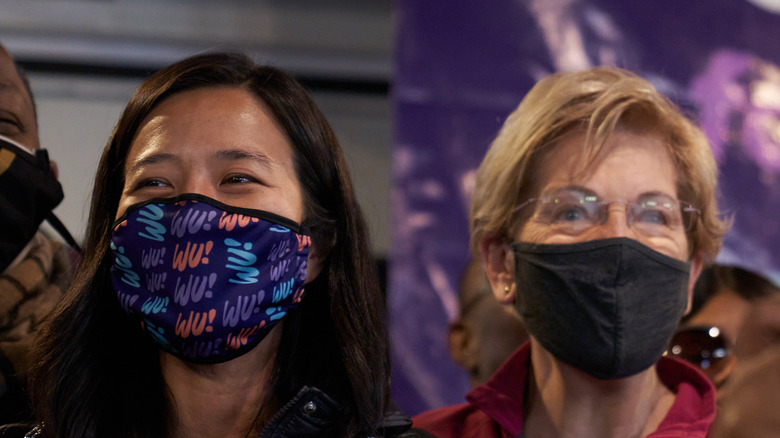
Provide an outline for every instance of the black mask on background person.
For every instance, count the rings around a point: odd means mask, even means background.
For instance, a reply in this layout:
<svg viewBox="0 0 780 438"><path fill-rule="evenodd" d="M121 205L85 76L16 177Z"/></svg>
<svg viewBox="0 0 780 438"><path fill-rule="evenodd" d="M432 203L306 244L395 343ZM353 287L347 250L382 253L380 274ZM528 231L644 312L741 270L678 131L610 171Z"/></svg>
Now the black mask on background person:
<svg viewBox="0 0 780 438"><path fill-rule="evenodd" d="M64 196L61 186L51 171L47 152L42 149L36 150L34 154L22 146L5 137L0 136L0 272L4 271L34 236L43 220L47 219L72 247L77 248L75 242L60 221L51 212L62 200Z"/></svg>
<svg viewBox="0 0 780 438"><path fill-rule="evenodd" d="M515 304L530 334L547 350L560 360L598 379L616 379L634 375L652 366L662 355L687 305L687 292L690 264L662 254L632 239L621 237L561 245L520 243L512 244L516 262L515 270L518 292Z"/></svg>

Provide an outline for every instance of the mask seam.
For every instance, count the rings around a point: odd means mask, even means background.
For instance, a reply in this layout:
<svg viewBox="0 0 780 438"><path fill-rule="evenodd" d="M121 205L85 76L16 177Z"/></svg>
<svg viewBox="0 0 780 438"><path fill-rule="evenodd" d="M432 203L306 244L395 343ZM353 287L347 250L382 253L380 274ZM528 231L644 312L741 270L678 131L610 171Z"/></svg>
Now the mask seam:
<svg viewBox="0 0 780 438"><path fill-rule="evenodd" d="M617 267L617 271L612 283L611 287L614 292L615 299L614 308L614 313L616 322L613 333L613 336L615 348L612 364L611 374L615 374L621 365L619 361L622 356L623 345L622 344L622 337L618 334L622 333L624 316L621 312L622 297L617 283L620 276L619 274L622 269L625 248L618 253Z"/></svg>

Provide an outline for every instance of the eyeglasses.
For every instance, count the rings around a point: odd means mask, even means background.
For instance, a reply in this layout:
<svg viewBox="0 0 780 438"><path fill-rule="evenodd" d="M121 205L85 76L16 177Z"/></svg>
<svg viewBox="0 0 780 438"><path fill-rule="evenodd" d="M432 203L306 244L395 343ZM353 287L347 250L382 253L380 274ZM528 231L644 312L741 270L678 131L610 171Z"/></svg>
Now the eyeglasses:
<svg viewBox="0 0 780 438"><path fill-rule="evenodd" d="M681 329L672 337L666 354L686 361L698 367L716 385L722 383L733 360L733 354L731 344L721 332L718 327L695 326Z"/></svg>
<svg viewBox="0 0 780 438"><path fill-rule="evenodd" d="M554 228L554 231L571 235L578 235L594 227L602 225L607 221L610 205L618 203L625 205L627 224L639 233L648 236L666 236L680 231L685 232L690 230L697 219L700 211L692 205L664 194L656 193L644 195L636 202L613 201L609 202L600 200L595 194L581 190L563 189L550 196L529 199L514 210L520 211L534 206L531 219Z"/></svg>

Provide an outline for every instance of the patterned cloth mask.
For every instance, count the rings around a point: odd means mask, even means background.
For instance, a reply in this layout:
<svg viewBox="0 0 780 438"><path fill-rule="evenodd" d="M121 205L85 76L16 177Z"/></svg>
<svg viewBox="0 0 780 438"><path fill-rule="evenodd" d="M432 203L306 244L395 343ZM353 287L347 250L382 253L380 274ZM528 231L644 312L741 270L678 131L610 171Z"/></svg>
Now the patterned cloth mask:
<svg viewBox="0 0 780 438"><path fill-rule="evenodd" d="M295 222L269 212L231 207L201 195L185 194L174 198L154 199L131 206L115 224L110 245L113 257L111 278L121 306L131 316L139 319L143 328L162 349L184 360L197 363L216 363L228 361L249 351L261 341L287 312L299 304L303 296L310 239Z"/></svg>

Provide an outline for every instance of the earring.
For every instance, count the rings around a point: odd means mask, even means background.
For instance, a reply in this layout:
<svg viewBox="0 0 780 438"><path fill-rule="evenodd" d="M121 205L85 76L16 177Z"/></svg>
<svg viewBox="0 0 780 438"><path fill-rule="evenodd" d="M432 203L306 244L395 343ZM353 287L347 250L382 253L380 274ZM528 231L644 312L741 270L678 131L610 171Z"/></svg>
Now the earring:
<svg viewBox="0 0 780 438"><path fill-rule="evenodd" d="M507 285L508 286L504 286L504 290L507 295L509 293L511 288Z"/></svg>

